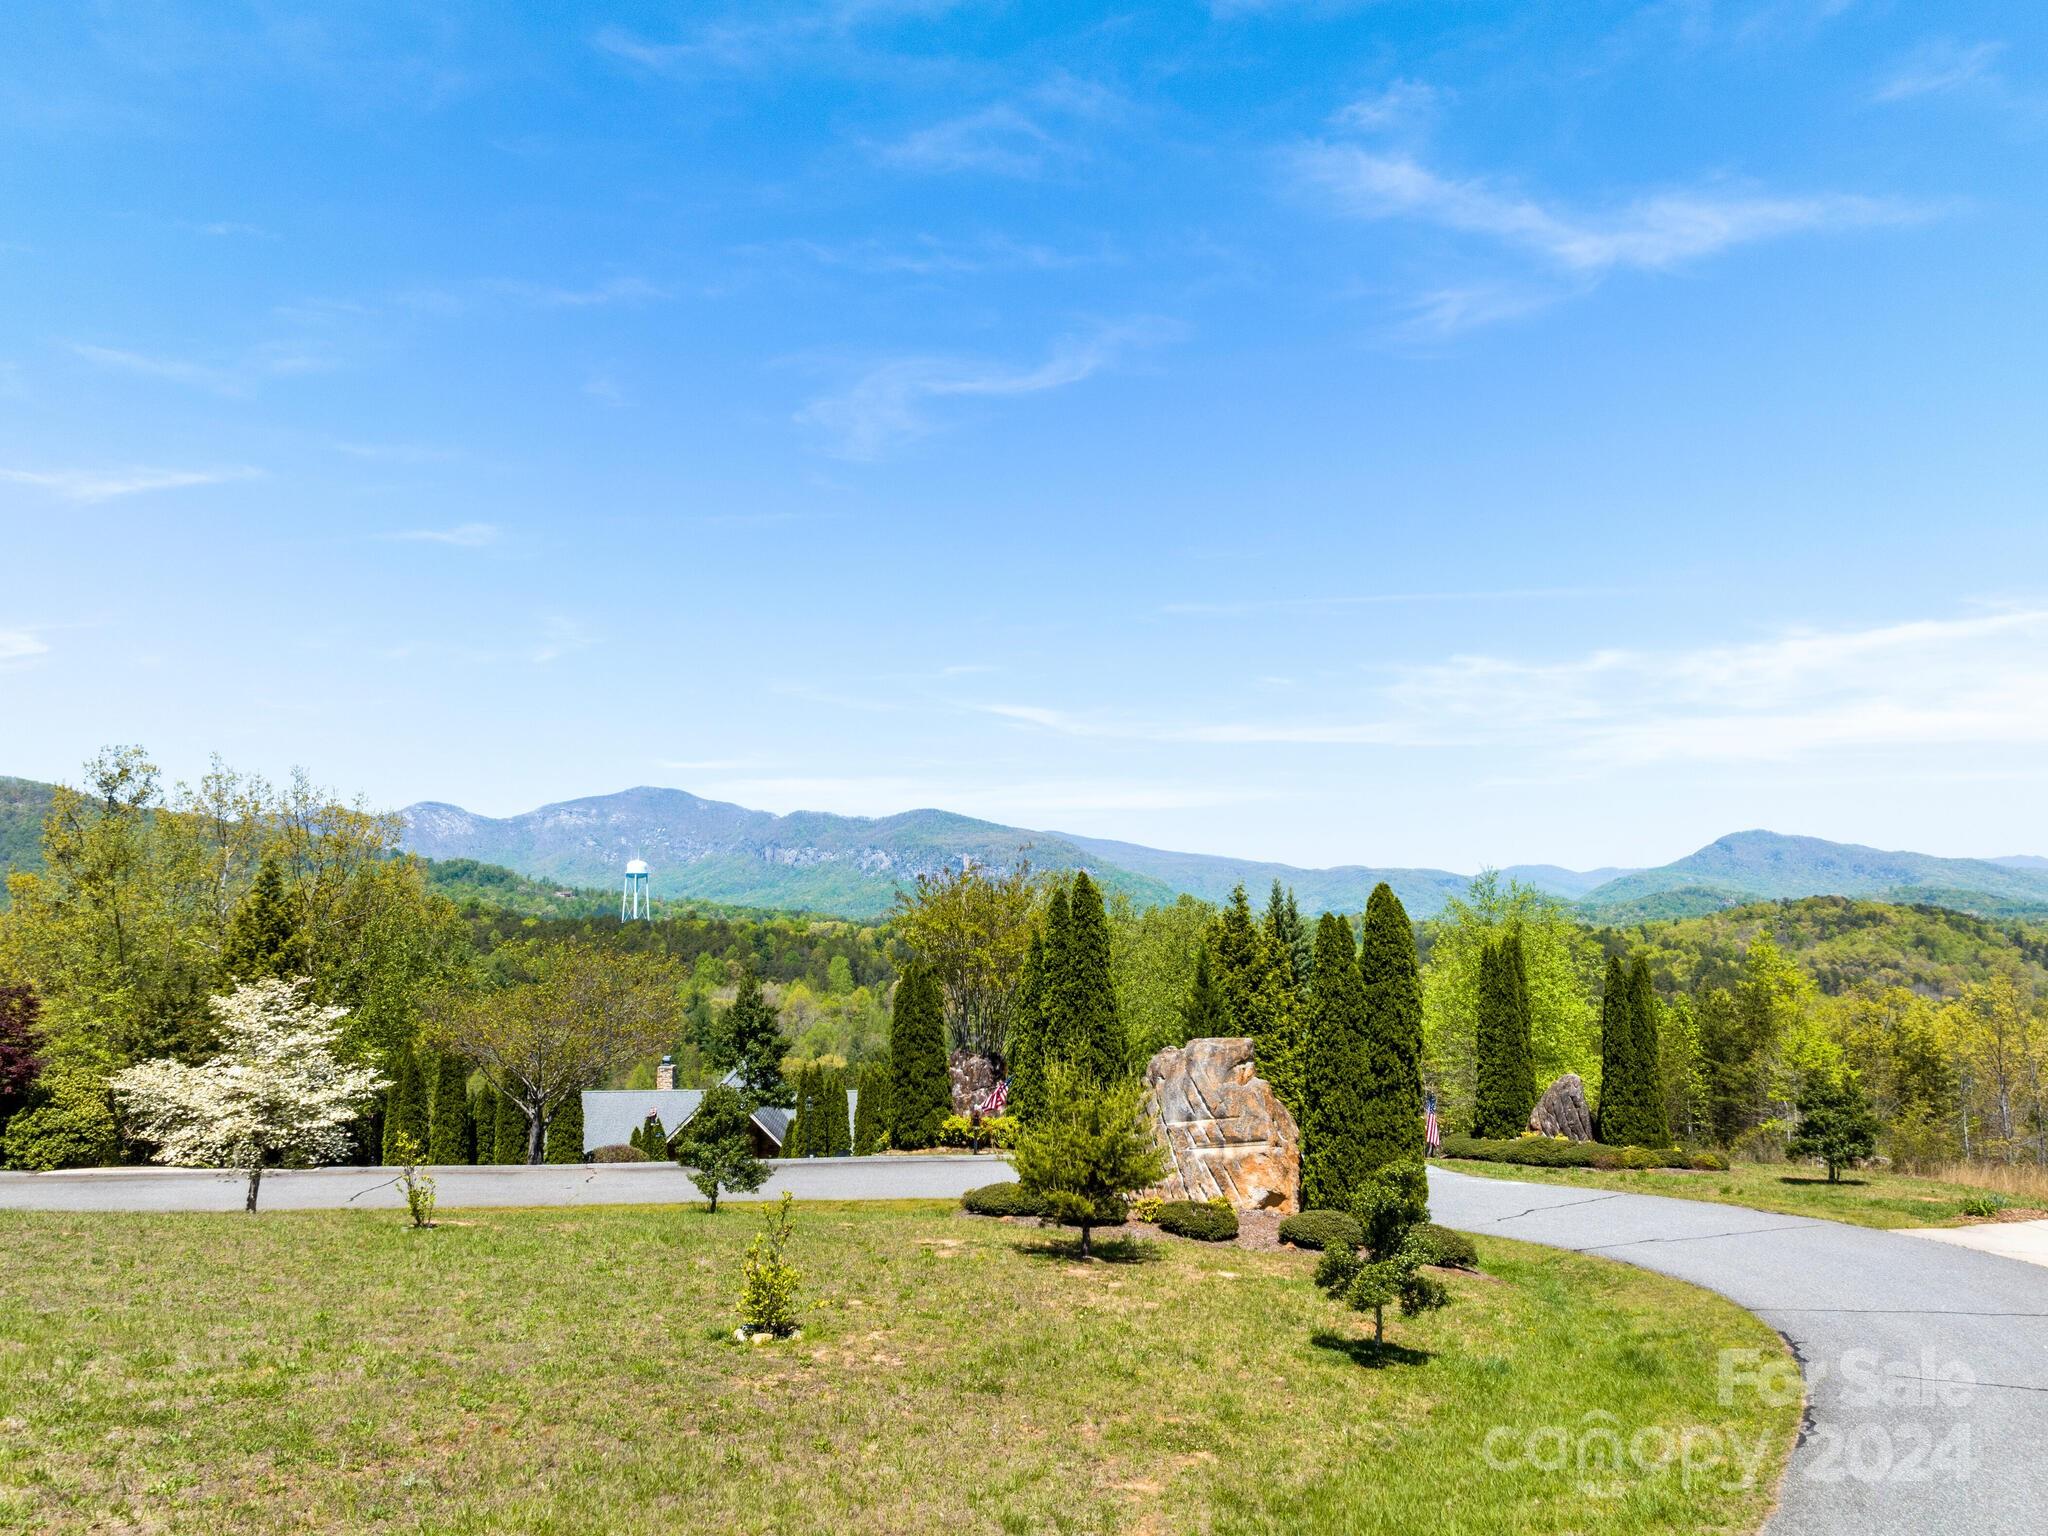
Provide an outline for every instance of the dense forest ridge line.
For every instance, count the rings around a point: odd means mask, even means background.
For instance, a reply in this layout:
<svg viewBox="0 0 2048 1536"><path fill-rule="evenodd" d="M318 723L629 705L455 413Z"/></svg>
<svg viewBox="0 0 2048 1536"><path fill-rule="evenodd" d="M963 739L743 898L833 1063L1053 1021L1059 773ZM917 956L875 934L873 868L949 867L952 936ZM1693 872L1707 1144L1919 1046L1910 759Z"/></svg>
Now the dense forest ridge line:
<svg viewBox="0 0 2048 1536"><path fill-rule="evenodd" d="M1187 894L1218 903L1240 882L1256 892L1279 880L1310 909L1361 910L1373 885L1386 880L1416 917L1430 917L1467 888L1473 876L1437 868L1313 867L1158 849L1117 840L1014 827L931 808L871 818L820 812L770 813L667 788L643 787L554 803L508 817L486 817L445 802L419 802L403 811L407 847L433 861L439 883L497 905L562 915L602 908L598 894L615 887L627 859L644 856L653 864L656 896L710 906L868 918L880 916L920 876L975 863L1092 870L1106 885L1145 905ZM2048 858L2022 854L1991 858L1944 858L1757 830L1729 834L1674 862L1653 868L1576 870L1549 864L1510 865L1498 876L1541 891L1592 922L1619 923L1702 915L1758 901L1837 896L1943 907L1986 917L2048 916ZM41 822L53 785L0 777L0 867L35 867Z"/></svg>

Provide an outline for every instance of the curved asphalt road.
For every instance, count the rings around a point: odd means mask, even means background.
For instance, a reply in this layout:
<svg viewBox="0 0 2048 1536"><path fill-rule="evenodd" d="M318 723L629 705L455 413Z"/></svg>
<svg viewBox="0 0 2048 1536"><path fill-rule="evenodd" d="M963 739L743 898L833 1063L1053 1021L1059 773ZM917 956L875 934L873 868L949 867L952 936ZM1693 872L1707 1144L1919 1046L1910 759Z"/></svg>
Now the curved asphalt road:
<svg viewBox="0 0 2048 1536"><path fill-rule="evenodd" d="M1900 1234L1693 1201L1473 1177L1430 1168L1432 1217L1446 1226L1612 1257L1689 1281L1728 1296L1783 1333L1804 1366L1809 1404L1807 1423L1785 1479L1780 1508L1767 1529L1777 1536L1850 1536L1854 1533L1995 1533L2048 1531L2048 1268ZM1736 1391L1756 1390L1744 1361L1725 1362L1723 1381Z"/></svg>

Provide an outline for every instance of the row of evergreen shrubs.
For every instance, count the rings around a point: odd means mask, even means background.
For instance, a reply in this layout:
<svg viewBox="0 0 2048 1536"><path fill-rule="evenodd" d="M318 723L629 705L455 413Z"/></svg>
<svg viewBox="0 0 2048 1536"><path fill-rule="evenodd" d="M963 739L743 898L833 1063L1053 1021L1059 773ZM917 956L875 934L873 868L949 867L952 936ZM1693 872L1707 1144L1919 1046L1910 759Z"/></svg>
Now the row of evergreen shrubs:
<svg viewBox="0 0 2048 1536"><path fill-rule="evenodd" d="M1725 1171L1729 1165L1724 1155L1709 1151L1690 1151L1675 1147L1657 1149L1634 1146L1620 1147L1532 1135L1508 1139L1485 1139L1454 1135L1443 1137L1442 1157L1481 1160L1521 1166L1559 1168L1634 1169L1658 1168Z"/></svg>
<svg viewBox="0 0 2048 1536"><path fill-rule="evenodd" d="M1367 1239L1362 1223L1349 1212L1314 1208L1285 1218L1277 1228L1280 1242L1311 1251L1362 1248ZM1429 1222L1421 1227L1419 1238L1432 1263L1446 1268L1477 1269L1477 1250L1468 1235Z"/></svg>
<svg viewBox="0 0 2048 1536"><path fill-rule="evenodd" d="M1237 1215L1227 1204L1206 1202L1142 1200L1133 1203L1131 1213L1137 1220L1153 1222L1164 1232L1197 1240L1217 1242L1235 1240L1240 1230ZM1007 1181L971 1189L962 1196L962 1207L972 1214L996 1217L1038 1217L1044 1213L1039 1201L1025 1192L1020 1182Z"/></svg>

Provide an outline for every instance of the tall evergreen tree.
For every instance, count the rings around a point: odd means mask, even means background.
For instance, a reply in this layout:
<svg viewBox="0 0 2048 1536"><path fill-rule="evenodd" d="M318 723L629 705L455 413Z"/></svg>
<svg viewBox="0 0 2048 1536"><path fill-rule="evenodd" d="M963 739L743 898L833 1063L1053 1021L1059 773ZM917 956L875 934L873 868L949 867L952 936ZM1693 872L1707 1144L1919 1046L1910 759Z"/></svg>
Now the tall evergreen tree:
<svg viewBox="0 0 2048 1536"><path fill-rule="evenodd" d="M426 1156L430 1146L428 1100L424 1080L415 1051L408 1045L401 1045L390 1057L388 1069L392 1081L386 1095L382 1150L382 1161L389 1167Z"/></svg>
<svg viewBox="0 0 2048 1536"><path fill-rule="evenodd" d="M495 1164L522 1164L526 1162L528 1151L528 1119L514 1100L501 1092L494 1094L491 1161ZM483 1131L479 1125L479 1137Z"/></svg>
<svg viewBox="0 0 2048 1536"><path fill-rule="evenodd" d="M1181 1005L1182 1041L1230 1036L1234 1030L1228 1000L1216 979L1208 945L1205 941L1197 948L1194 974L1188 995Z"/></svg>
<svg viewBox="0 0 2048 1536"><path fill-rule="evenodd" d="M1476 997L1475 1048L1475 1080L1471 1134L1484 1139L1516 1134L1507 1127L1509 1113L1503 1106L1513 1068L1511 1039L1513 1026L1501 952L1498 944L1487 942L1481 951Z"/></svg>
<svg viewBox="0 0 2048 1536"><path fill-rule="evenodd" d="M1512 1128L1507 1134L1518 1135L1526 1130L1538 1097L1533 1041L1533 1009L1522 936L1518 925L1511 928L1501 947L1506 971L1505 980L1512 1006L1511 1073L1509 1082L1513 1097L1506 1101Z"/></svg>
<svg viewBox="0 0 2048 1536"><path fill-rule="evenodd" d="M1367 1124L1370 1092L1363 981L1349 924L1339 916L1325 912L1318 922L1306 1004L1305 1118L1301 1128L1303 1208L1349 1210L1354 1196L1373 1171L1372 1150L1360 1135Z"/></svg>
<svg viewBox="0 0 2048 1536"><path fill-rule="evenodd" d="M1019 997L1006 1048L1009 1089L1009 1112L1022 1123L1029 1123L1044 1107L1043 1098L1047 1003L1053 988L1052 951L1055 938L1063 945L1069 914L1065 888L1055 887L1044 922L1033 928L1020 980Z"/></svg>
<svg viewBox="0 0 2048 1536"><path fill-rule="evenodd" d="M821 1069L822 1085L819 1112L821 1127L816 1148L812 1155L831 1157L849 1156L852 1151L852 1131L848 1109L848 1082L846 1074L836 1069Z"/></svg>
<svg viewBox="0 0 2048 1536"><path fill-rule="evenodd" d="M1241 885L1210 928L1208 941L1214 957L1220 989L1228 1000L1236 1032L1253 1039L1256 1073L1270 1084L1299 1122L1303 1114L1300 1012L1294 991L1288 982L1288 968L1263 924L1254 921Z"/></svg>
<svg viewBox="0 0 2048 1536"><path fill-rule="evenodd" d="M781 1062L785 1049L778 1011L767 1002L752 964L742 970L734 1001L727 1015L727 1032L742 1095L756 1105L789 1106L792 1100L782 1075Z"/></svg>
<svg viewBox="0 0 2048 1536"><path fill-rule="evenodd" d="M585 1129L581 1092L572 1092L564 1099L551 1118L546 1130L544 1161L549 1164L577 1164L583 1162Z"/></svg>
<svg viewBox="0 0 2048 1536"><path fill-rule="evenodd" d="M230 979L243 982L274 978L288 979L305 974L307 967L303 940L294 907L286 890L281 860L268 853L261 860L254 882L233 912L221 951L222 968Z"/></svg>
<svg viewBox="0 0 2048 1536"><path fill-rule="evenodd" d="M859 1071L852 1151L857 1156L872 1155L885 1149L891 1127L890 1090L893 1073L890 1061L881 1060L865 1063Z"/></svg>
<svg viewBox="0 0 2048 1536"><path fill-rule="evenodd" d="M1421 1062L1422 1046L1422 996L1412 923L1390 886L1383 882L1373 889L1366 909L1359 963L1363 988L1365 1028L1365 1101L1359 1119L1360 1162L1373 1172L1389 1164L1423 1157Z"/></svg>
<svg viewBox="0 0 2048 1536"><path fill-rule="evenodd" d="M1283 979L1289 988L1298 992L1304 985L1313 965L1314 938L1305 930L1292 888L1284 889L1276 878L1272 884L1263 924L1265 934L1281 967Z"/></svg>
<svg viewBox="0 0 2048 1536"><path fill-rule="evenodd" d="M431 1103L429 1142L429 1161L439 1166L472 1162L473 1146L468 1087L468 1065L458 1057L443 1052L437 1060Z"/></svg>
<svg viewBox="0 0 2048 1536"><path fill-rule="evenodd" d="M937 981L923 966L913 963L900 974L893 1003L891 1030L892 1090L891 1146L912 1151L936 1145L941 1123L952 1111L951 1082L940 991Z"/></svg>
<svg viewBox="0 0 2048 1536"><path fill-rule="evenodd" d="M1611 1143L1610 1122L1618 1113L1620 1128L1626 1129L1628 1117L1624 1104L1628 1090L1627 1056L1634 1045L1626 992L1626 973L1619 956L1609 955L1604 976L1600 1012L1600 1086L1594 1117L1595 1140Z"/></svg>
<svg viewBox="0 0 2048 1536"><path fill-rule="evenodd" d="M481 1085L470 1097L469 1110L471 1162L478 1165L488 1165L495 1161L495 1121L497 1098L496 1091L487 1084Z"/></svg>
<svg viewBox="0 0 2048 1536"><path fill-rule="evenodd" d="M1096 1082L1107 1083L1123 1075L1129 1047L1117 1010L1110 968L1110 938L1105 908L1098 888L1085 871L1075 875L1069 900L1069 916L1064 935L1064 952L1053 955L1052 973L1055 979L1043 1045L1047 1059L1064 1060Z"/></svg>
<svg viewBox="0 0 2048 1536"><path fill-rule="evenodd" d="M1637 1076L1634 1098L1637 1105L1636 1133L1632 1144L1656 1148L1668 1146L1671 1139L1662 1081L1658 1015L1659 1007L1646 959L1637 954L1630 967L1628 989L1633 1042L1631 1050Z"/></svg>

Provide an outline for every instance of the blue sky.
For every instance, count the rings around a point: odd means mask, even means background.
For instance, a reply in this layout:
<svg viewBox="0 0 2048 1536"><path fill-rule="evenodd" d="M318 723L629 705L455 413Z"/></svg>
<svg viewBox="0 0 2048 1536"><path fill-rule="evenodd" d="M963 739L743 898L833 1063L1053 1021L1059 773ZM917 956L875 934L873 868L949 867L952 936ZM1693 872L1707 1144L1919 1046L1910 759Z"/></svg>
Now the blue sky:
<svg viewBox="0 0 2048 1536"><path fill-rule="evenodd" d="M1655 4L1160 4L1141 8L844 0L801 5L9 5L0 42L0 772L66 778L102 742L144 741L172 775L196 775L209 753L275 775L294 765L382 805L442 798L495 814L641 782L758 804L878 814L928 803L1018 823L1312 864L1656 863L1750 825L1943 853L2048 852L2048 322L2048 14L2033 6L1822 0Z"/></svg>

